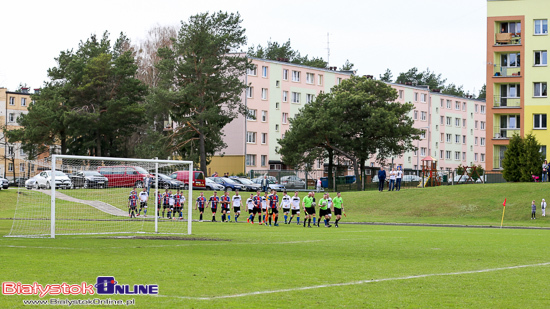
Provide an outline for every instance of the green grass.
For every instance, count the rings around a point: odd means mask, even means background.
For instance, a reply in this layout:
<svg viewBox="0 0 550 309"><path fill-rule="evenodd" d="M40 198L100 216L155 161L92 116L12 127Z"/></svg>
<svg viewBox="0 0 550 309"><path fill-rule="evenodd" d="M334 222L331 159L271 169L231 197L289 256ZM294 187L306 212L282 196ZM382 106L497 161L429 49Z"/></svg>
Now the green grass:
<svg viewBox="0 0 550 309"><path fill-rule="evenodd" d="M247 224L198 222L193 224L194 235L183 237L189 240L137 239L121 239L102 236L62 236L55 239L0 238L0 273L4 282L10 280L26 283L94 283L98 275L113 275L120 284L159 284L161 296L111 296L110 299L134 299L138 308L326 308L330 307L365 308L547 308L550 304L544 288L550 274L550 265L494 270L499 268L550 263L549 229L492 229L412 226L344 225L339 228L305 228L295 225L268 227ZM405 190L400 192L360 192L343 194L348 216L342 221L359 221L461 224L486 224L499 225L503 199L507 197L506 224L539 227L549 226L547 219L529 220L529 206L532 198L539 202L550 187L545 184L497 184ZM0 217L11 218L15 210L17 190L0 191ZM26 296L0 296L0 308L23 307L22 299L39 299ZM0 235L6 235L11 227L12 220L0 220ZM216 297L276 290L286 291L227 298ZM88 296L62 296L63 299L92 298ZM308 287L335 284L347 285L302 289ZM62 192L78 195L87 193L81 190ZM113 198L114 195L102 194L102 198ZM479 273L459 273L494 269ZM192 240L193 236L210 240ZM356 283L365 280L380 280L373 282ZM430 274L426 277L405 278Z"/></svg>

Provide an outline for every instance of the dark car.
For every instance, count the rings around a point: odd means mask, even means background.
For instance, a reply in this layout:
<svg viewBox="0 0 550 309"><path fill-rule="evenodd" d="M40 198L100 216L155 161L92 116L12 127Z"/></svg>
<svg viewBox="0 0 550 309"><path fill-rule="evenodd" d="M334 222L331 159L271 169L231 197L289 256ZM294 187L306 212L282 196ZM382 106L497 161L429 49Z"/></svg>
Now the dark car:
<svg viewBox="0 0 550 309"><path fill-rule="evenodd" d="M205 185L207 190L220 191L222 191L226 188L224 186L215 182L209 178L206 178L205 181Z"/></svg>
<svg viewBox="0 0 550 309"><path fill-rule="evenodd" d="M185 185L185 183L176 179L172 179L172 178L164 174L160 173L158 173L158 183L159 188L170 189L184 189ZM151 187L154 187L156 183L156 179L152 179L151 182ZM153 173L152 175L156 177L157 175L157 174Z"/></svg>
<svg viewBox="0 0 550 309"><path fill-rule="evenodd" d="M107 178L96 171L79 171L69 176L71 180L73 188L108 188L108 178Z"/></svg>
<svg viewBox="0 0 550 309"><path fill-rule="evenodd" d="M9 186L22 187L26 186L25 185L25 183L28 179L29 178L17 177L19 178L15 178L15 181L11 181L9 182Z"/></svg>
<svg viewBox="0 0 550 309"><path fill-rule="evenodd" d="M268 180L269 184L268 185L268 189L271 190L275 190L281 192L285 190L286 190L285 186L280 184L278 184L269 179ZM261 181L262 183L263 178L256 178L252 180L252 181L261 186ZM260 189L262 189L261 187Z"/></svg>
<svg viewBox="0 0 550 309"><path fill-rule="evenodd" d="M243 190L241 184L236 182L229 178L225 177L210 177L210 179L218 184L223 185L226 191Z"/></svg>
<svg viewBox="0 0 550 309"><path fill-rule="evenodd" d="M257 190L261 190L261 185L259 184L257 184L250 180L246 178L230 178L234 181L238 183L242 184L242 189L243 191L247 191L256 192Z"/></svg>

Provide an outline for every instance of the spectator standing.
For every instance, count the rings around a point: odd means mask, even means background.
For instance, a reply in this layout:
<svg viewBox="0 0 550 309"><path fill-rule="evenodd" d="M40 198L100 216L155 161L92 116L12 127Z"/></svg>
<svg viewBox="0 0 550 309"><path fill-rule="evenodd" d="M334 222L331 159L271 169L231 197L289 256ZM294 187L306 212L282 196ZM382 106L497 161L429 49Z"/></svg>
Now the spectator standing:
<svg viewBox="0 0 550 309"><path fill-rule="evenodd" d="M396 175L395 167L394 169L393 167L389 173L389 179L390 179L388 191L393 191L395 187Z"/></svg>
<svg viewBox="0 0 550 309"><path fill-rule="evenodd" d="M535 200L532 201L531 210L532 210L531 215L531 219L533 219L531 220L536 219L536 207Z"/></svg>
<svg viewBox="0 0 550 309"><path fill-rule="evenodd" d="M543 200L542 198L541 207L542 215L544 218L545 214L545 210L547 205L544 198Z"/></svg>
<svg viewBox="0 0 550 309"><path fill-rule="evenodd" d="M386 177L386 173L383 167L380 167L380 170L378 172L379 188L379 192L382 192L384 189L384 184Z"/></svg>
<svg viewBox="0 0 550 309"><path fill-rule="evenodd" d="M322 183L320 177L316 182L316 188L317 192L320 192L321 191Z"/></svg>
<svg viewBox="0 0 550 309"><path fill-rule="evenodd" d="M401 170L401 166L399 166L397 167L396 176L396 190L399 191L400 191L402 177L403 175L403 171Z"/></svg>
<svg viewBox="0 0 550 309"><path fill-rule="evenodd" d="M269 183L266 176L264 174L264 177L261 182L261 184L263 192L267 192L268 190L268 185Z"/></svg>
<svg viewBox="0 0 550 309"><path fill-rule="evenodd" d="M147 195L149 195L150 191L151 183L152 183L152 179L150 175L146 175L148 176L145 176L144 183L144 188L146 188Z"/></svg>
<svg viewBox="0 0 550 309"><path fill-rule="evenodd" d="M542 180L540 181L544 182L548 181L548 170L549 166L547 160L544 160L544 163L542 165Z"/></svg>

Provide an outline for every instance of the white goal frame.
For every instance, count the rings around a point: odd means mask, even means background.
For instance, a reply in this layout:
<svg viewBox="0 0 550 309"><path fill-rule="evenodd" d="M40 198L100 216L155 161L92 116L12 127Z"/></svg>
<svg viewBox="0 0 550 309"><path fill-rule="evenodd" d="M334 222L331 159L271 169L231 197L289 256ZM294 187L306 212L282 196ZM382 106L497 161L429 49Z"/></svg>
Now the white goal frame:
<svg viewBox="0 0 550 309"><path fill-rule="evenodd" d="M56 163L57 159L74 159L83 160L106 161L116 161L114 160L129 162L140 162L155 163L155 174L158 175L158 169L159 163L187 164L189 173L188 196L188 220L187 218L188 234L192 235L192 208L193 186L193 161L177 160L159 160L158 158L150 159L123 158L113 157L78 156L76 155L61 155L53 154L51 162L51 181L54 185L51 186L51 218L50 222L51 226L50 234L50 238L55 238L55 225L56 221L55 217L56 209L55 210L56 202L56 190L55 179ZM157 194L155 192L155 206L154 210L155 214L154 219L155 225L155 233L158 233L158 216L156 215L156 211L158 207L158 199L156 198ZM158 176L155 179L155 191L159 190L158 185Z"/></svg>

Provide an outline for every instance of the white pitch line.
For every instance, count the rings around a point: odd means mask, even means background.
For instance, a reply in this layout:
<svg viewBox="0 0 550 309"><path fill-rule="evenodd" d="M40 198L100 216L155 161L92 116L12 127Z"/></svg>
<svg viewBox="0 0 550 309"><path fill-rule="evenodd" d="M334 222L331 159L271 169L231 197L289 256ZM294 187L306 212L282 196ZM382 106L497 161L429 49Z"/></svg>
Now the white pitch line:
<svg viewBox="0 0 550 309"><path fill-rule="evenodd" d="M249 296L267 294L298 291L332 287L346 286L389 281L404 280L423 278L439 276L446 276L470 274L491 272L523 268L545 266L550 265L550 261L545 263L531 264L497 268L448 273L430 274L418 275L402 277L387 278L355 281L344 283L340 283L320 285L293 288L289 289L272 290L251 292L238 294L207 297L172 296L170 295L157 295L160 297L166 297L197 300L208 300L221 299L245 297Z"/></svg>

